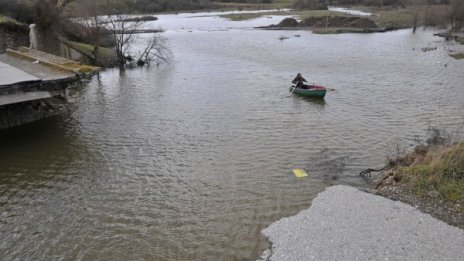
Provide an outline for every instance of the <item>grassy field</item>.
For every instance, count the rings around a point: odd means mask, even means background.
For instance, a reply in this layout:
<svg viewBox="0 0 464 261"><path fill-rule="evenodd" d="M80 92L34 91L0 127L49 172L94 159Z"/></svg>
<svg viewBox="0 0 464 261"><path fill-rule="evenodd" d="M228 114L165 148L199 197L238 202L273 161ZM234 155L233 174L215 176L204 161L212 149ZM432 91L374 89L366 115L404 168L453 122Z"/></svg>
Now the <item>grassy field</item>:
<svg viewBox="0 0 464 261"><path fill-rule="evenodd" d="M351 9L374 13L368 18L376 23L378 27L385 28L399 29L412 27L415 14L415 9L409 6L405 8L397 7L376 7L354 6ZM239 14L225 15L222 17L232 20L237 21L257 18L257 17L269 15L290 15L294 16L298 19L304 19L310 17L339 16L350 16L349 14L324 10L292 10L288 12L280 11L276 11L264 13ZM428 6L419 10L418 15L418 26L424 25L437 26L442 26L447 24L444 14L447 12L447 6ZM286 7L291 6L291 0L282 0L274 3L268 6L275 6ZM330 33L329 31L324 33ZM336 32L336 30L331 31Z"/></svg>
<svg viewBox="0 0 464 261"><path fill-rule="evenodd" d="M278 15L285 16L295 16L299 19L303 19L309 17L315 17L338 16L350 16L339 12L330 11L326 10L306 10L298 11L292 10L290 11L275 11L260 13L233 14L223 15L221 17L235 21L239 21L252 19L264 16Z"/></svg>
<svg viewBox="0 0 464 261"><path fill-rule="evenodd" d="M375 12L373 16L369 16L379 27L396 28L407 28L413 26L413 12L409 9L393 9L391 10L382 10Z"/></svg>
<svg viewBox="0 0 464 261"><path fill-rule="evenodd" d="M274 0L272 4L271 4L273 8L279 9L284 8L291 8L292 4L293 4L293 0Z"/></svg>

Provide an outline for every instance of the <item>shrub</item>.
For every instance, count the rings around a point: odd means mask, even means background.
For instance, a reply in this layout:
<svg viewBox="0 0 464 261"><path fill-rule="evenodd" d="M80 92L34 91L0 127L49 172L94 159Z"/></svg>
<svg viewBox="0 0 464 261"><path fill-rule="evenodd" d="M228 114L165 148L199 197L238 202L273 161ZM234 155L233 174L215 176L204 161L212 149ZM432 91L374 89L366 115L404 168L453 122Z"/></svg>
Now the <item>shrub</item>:
<svg viewBox="0 0 464 261"><path fill-rule="evenodd" d="M34 18L32 6L23 1L13 0L0 0L0 14L11 17L20 22L24 23L29 24L33 23Z"/></svg>
<svg viewBox="0 0 464 261"><path fill-rule="evenodd" d="M62 9L56 6L53 0L38 0L34 2L34 23L40 28L49 30L50 29L54 30L58 30L61 26L63 20L62 15Z"/></svg>

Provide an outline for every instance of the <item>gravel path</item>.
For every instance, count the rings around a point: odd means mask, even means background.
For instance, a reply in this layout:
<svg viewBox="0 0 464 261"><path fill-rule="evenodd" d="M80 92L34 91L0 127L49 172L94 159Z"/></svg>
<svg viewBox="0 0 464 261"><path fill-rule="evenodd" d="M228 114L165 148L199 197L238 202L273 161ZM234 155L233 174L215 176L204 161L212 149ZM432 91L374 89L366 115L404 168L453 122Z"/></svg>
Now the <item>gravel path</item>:
<svg viewBox="0 0 464 261"><path fill-rule="evenodd" d="M272 245L271 251L261 258L267 260L414 260L464 260L464 230L450 226L445 223L419 211L410 205L361 191L355 188L347 186L335 186L327 189L314 199L311 207L292 217L280 219L262 232Z"/></svg>

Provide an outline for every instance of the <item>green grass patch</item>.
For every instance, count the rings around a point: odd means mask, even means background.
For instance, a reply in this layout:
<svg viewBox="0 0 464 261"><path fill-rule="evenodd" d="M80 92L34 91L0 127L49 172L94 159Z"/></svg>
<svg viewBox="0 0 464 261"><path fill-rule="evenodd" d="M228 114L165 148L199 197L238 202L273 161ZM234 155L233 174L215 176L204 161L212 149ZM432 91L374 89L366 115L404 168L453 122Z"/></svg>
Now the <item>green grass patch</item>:
<svg viewBox="0 0 464 261"><path fill-rule="evenodd" d="M111 67L117 64L117 56L115 50L110 48L100 47L99 46L98 57L98 65L100 66L107 67ZM77 42L71 41L65 39L61 39L62 42L81 53L89 57L93 57L93 53L94 47L93 45Z"/></svg>
<svg viewBox="0 0 464 261"><path fill-rule="evenodd" d="M297 16L301 19L303 19L311 17L318 17L337 16L345 16L343 17L352 16L349 14L340 12L325 10L299 10L297 11L291 11L290 14Z"/></svg>
<svg viewBox="0 0 464 261"><path fill-rule="evenodd" d="M398 182L409 185L415 193L421 196L426 196L431 191L437 191L444 200L449 201L460 201L464 200L464 143L459 144L444 148L432 149L424 156L416 158L415 162L412 166L398 167L394 173L394 179Z"/></svg>
<svg viewBox="0 0 464 261"><path fill-rule="evenodd" d="M271 5L272 7L273 8L278 9L287 8L291 8L293 4L293 0L273 0Z"/></svg>
<svg viewBox="0 0 464 261"><path fill-rule="evenodd" d="M234 21L241 21L253 19L263 16L267 15L263 13L244 13L242 14L233 14L221 15L221 17Z"/></svg>
<svg viewBox="0 0 464 261"><path fill-rule="evenodd" d="M450 56L456 59L464 59L464 53L457 53L453 54L450 54Z"/></svg>
<svg viewBox="0 0 464 261"><path fill-rule="evenodd" d="M0 24L11 23L12 23L20 25L21 23L12 18L5 16L0 15Z"/></svg>
<svg viewBox="0 0 464 261"><path fill-rule="evenodd" d="M369 16L379 27L394 28L408 28L413 26L413 17L414 13L409 9L391 9L393 10L375 12L374 15Z"/></svg>
<svg viewBox="0 0 464 261"><path fill-rule="evenodd" d="M94 49L94 46L88 44L71 41L66 41L67 44L79 51L91 57ZM99 58L111 58L116 57L116 52L112 49L103 47L99 47L99 53L98 51Z"/></svg>
<svg viewBox="0 0 464 261"><path fill-rule="evenodd" d="M20 22L10 17L0 15L0 26L6 27L6 28L19 31L25 31L23 32L29 31L29 29L28 25Z"/></svg>
<svg viewBox="0 0 464 261"><path fill-rule="evenodd" d="M348 14L344 14L344 13L325 10L306 10L298 11L292 10L294 11L276 11L256 13L229 14L219 16L233 21L241 21L253 19L264 16L294 16L298 19L304 19L310 17L316 17L339 16L351 16Z"/></svg>

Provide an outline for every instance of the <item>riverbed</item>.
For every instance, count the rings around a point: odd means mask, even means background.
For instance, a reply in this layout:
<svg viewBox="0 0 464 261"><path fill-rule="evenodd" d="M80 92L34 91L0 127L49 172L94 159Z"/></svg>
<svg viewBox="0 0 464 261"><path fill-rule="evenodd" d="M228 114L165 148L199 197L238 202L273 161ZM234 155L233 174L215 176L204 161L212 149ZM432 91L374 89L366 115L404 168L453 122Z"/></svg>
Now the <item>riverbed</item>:
<svg viewBox="0 0 464 261"><path fill-rule="evenodd" d="M309 207L311 200L327 186L341 184L363 187L368 186L357 174L365 168L382 166L389 153L395 153L398 144L405 150L425 137L427 128L436 126L453 131L459 130L464 122L464 62L448 57L447 52L461 47L433 36L434 30L420 30L415 34L408 30L369 34L316 35L308 31L263 31L252 27L279 23L285 16L269 16L246 21L229 21L217 16L223 12L159 15L159 20L148 23L147 28L162 27L174 57L170 64L122 71L107 69L89 83L76 107L68 114L0 132L0 255L5 260L19 259L142 260L255 260L268 245L261 235L261 230L280 218L293 215ZM321 84L331 89L323 101L289 95L290 82L299 71L311 83ZM297 180L290 171L295 168L304 168L310 177ZM147 35L140 35L134 48L140 48ZM422 47L437 48L423 53Z"/></svg>

